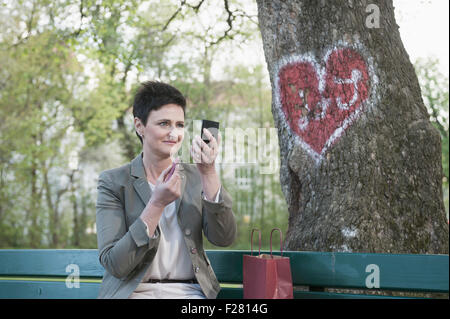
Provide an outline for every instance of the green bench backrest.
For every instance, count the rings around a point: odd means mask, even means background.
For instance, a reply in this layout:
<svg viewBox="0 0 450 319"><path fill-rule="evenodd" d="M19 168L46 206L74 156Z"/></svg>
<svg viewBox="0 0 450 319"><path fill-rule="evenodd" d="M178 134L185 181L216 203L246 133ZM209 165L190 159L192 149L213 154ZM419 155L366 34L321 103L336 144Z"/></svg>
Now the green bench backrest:
<svg viewBox="0 0 450 319"><path fill-rule="evenodd" d="M449 255L379 254L311 252L285 252L284 256L290 257L294 286L325 287L353 289L366 289L366 278L373 273L374 265L379 268L380 289L388 290L449 293ZM43 250L0 250L0 298L97 298L99 282L105 270L99 263L97 250ZM209 250L207 253L217 277L221 283L229 283L242 284L242 263L244 254L250 254L250 251ZM65 269L72 264L79 266L80 288L67 288L65 280L74 269ZM295 291L295 297L351 297L352 295L341 294L337 295L304 291ZM225 298L242 298L242 289L223 288L219 297ZM52 277L54 282L47 278Z"/></svg>

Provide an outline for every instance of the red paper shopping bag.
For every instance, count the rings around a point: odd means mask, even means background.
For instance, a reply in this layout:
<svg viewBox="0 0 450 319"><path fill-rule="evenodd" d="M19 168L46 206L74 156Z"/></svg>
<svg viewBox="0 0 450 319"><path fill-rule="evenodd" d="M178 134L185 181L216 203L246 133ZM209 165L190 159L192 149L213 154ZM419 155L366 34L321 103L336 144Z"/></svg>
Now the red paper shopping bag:
<svg viewBox="0 0 450 319"><path fill-rule="evenodd" d="M251 235L251 255L243 255L243 281L244 299L293 299L293 288L289 257L282 257L282 235L280 229L274 228L271 233L270 242L270 255L260 253L261 245L261 232L257 229L253 229ZM280 246L281 256L272 255L272 234L274 230L278 230L280 234ZM255 230L259 231L259 252L258 256L253 256L253 234Z"/></svg>

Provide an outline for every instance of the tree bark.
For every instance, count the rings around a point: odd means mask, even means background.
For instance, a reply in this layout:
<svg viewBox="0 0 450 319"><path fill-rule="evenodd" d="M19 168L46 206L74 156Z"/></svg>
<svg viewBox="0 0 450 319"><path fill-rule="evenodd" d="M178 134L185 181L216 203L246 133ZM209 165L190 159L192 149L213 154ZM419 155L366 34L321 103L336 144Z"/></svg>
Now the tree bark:
<svg viewBox="0 0 450 319"><path fill-rule="evenodd" d="M442 183L441 142L438 131L431 125L422 98L416 74L402 43L395 19L392 1L385 0L373 1L379 10L379 27L373 27L373 19L377 19L367 1L306 1L257 0L259 21L272 88L272 112L278 132L281 159L280 178L283 192L289 208L289 225L285 245L290 250L406 253L448 253L449 233L443 202Z"/></svg>

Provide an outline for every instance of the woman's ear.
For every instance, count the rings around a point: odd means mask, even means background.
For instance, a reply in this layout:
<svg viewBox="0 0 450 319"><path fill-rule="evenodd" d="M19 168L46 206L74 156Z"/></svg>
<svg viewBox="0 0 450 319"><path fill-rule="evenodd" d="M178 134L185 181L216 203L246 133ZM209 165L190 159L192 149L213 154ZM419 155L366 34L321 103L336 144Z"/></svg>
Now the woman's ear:
<svg viewBox="0 0 450 319"><path fill-rule="evenodd" d="M134 117L134 124L136 132L142 137L143 136L143 132L144 126L141 121L138 117Z"/></svg>

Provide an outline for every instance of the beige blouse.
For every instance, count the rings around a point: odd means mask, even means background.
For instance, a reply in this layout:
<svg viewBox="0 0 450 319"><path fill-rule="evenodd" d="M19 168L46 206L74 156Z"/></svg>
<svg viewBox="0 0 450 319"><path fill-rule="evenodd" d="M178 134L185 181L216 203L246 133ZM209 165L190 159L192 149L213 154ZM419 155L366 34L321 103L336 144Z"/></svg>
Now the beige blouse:
<svg viewBox="0 0 450 319"><path fill-rule="evenodd" d="M165 207L158 224L160 228L160 239L157 251L151 263L149 268L143 278L142 282L146 282L150 279L178 279L182 280L195 278L191 260L188 250L184 241L184 237L177 220L175 200ZM214 201L218 203L220 192L220 188ZM154 191L155 186L149 182L150 188ZM151 238L156 238L156 234ZM147 227L147 236L149 234ZM206 199L202 193L203 198Z"/></svg>

